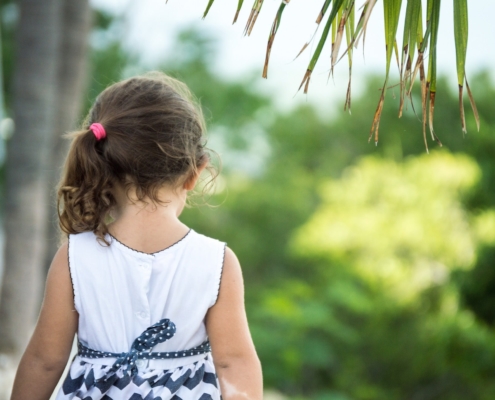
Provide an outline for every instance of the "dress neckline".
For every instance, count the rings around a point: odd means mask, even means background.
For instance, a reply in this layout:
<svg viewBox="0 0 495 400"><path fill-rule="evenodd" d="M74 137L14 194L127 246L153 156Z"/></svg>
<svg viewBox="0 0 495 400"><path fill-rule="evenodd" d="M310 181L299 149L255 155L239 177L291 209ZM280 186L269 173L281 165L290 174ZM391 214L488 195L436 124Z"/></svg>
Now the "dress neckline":
<svg viewBox="0 0 495 400"><path fill-rule="evenodd" d="M183 241L188 237L190 236L190 234L193 230L190 228L188 232L181 238L175 242L163 249L155 252L151 253L144 252L133 248L125 244L109 233L106 234L111 238L112 242L116 243L118 246L131 251L132 252L147 256L152 256L154 257L163 253L182 242Z"/></svg>

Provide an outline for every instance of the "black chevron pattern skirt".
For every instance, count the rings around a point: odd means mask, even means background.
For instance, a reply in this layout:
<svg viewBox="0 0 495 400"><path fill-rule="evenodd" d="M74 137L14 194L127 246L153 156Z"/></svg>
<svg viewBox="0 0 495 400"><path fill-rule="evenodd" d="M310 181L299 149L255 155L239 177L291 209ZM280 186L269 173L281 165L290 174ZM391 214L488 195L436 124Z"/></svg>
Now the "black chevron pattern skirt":
<svg viewBox="0 0 495 400"><path fill-rule="evenodd" d="M221 400L220 388L211 356L209 353L202 359L193 363L169 370L153 369L147 369L141 370L134 374L125 373L122 368L114 372L111 371L112 363L108 365L99 365L84 361L77 356L74 360L63 384L55 400L66 400L70 399L79 400Z"/></svg>

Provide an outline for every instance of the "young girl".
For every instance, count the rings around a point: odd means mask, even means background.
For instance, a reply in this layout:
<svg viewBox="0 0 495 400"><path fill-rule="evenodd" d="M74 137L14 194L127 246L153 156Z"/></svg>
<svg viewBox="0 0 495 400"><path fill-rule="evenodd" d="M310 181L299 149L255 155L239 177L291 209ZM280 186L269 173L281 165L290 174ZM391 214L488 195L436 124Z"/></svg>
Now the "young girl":
<svg viewBox="0 0 495 400"><path fill-rule="evenodd" d="M240 266L234 254L225 244L197 233L183 224L179 218L186 202L187 192L193 189L203 169L208 167L209 156L204 145L204 121L200 110L193 102L185 85L161 73L153 73L114 84L100 93L82 130L74 133L58 192L60 226L68 238L55 255L47 280L45 297L37 326L19 365L12 396L13 400L49 399L67 363L75 333L78 339L78 350L56 399L157 400L262 399L261 367L250 335L244 308L242 276Z"/></svg>

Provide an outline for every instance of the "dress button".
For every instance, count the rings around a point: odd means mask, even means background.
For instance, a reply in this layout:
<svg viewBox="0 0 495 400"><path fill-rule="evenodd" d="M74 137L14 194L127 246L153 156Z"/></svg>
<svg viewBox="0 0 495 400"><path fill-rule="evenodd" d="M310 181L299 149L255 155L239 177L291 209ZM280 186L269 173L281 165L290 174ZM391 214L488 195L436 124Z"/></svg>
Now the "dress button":
<svg viewBox="0 0 495 400"><path fill-rule="evenodd" d="M139 368L141 368L145 366L146 362L146 361L142 359L138 359L136 362L136 366Z"/></svg>
<svg viewBox="0 0 495 400"><path fill-rule="evenodd" d="M143 319L148 317L148 314L145 312L144 312L140 311L142 312L137 312L137 315L142 318L143 318Z"/></svg>

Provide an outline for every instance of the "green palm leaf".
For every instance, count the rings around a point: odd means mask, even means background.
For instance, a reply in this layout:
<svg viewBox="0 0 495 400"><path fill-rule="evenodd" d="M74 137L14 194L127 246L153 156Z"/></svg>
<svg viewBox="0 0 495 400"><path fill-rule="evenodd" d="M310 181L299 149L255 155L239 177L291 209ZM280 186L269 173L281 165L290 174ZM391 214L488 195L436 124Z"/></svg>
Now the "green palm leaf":
<svg viewBox="0 0 495 400"><path fill-rule="evenodd" d="M303 46L295 58L296 59L300 56L309 45L315 36L317 32L321 22L331 2L331 0L325 0L322 8L320 12L317 17L316 22L317 26L314 33L312 34L310 38Z"/></svg>
<svg viewBox="0 0 495 400"><path fill-rule="evenodd" d="M263 4L264 0L255 0L255 1L253 6L245 28L245 35L250 35L260 12Z"/></svg>
<svg viewBox="0 0 495 400"><path fill-rule="evenodd" d="M418 25L421 20L421 0L408 0L407 4L404 27L402 49L400 67L400 94L399 117L402 115L406 90L411 74L412 62L414 58L416 43L417 39Z"/></svg>
<svg viewBox="0 0 495 400"><path fill-rule="evenodd" d="M379 125L388 83L392 58L392 53L396 55L400 79L400 91L399 118L402 114L406 98L410 101L411 106L414 110L411 93L418 74L421 87L421 100L423 139L428 152L426 129L428 124L432 139L442 145L434 131L434 114L437 85L437 46L441 4L441 0L426 0L426 25L423 33L422 9L424 4L424 0L408 0L404 16L404 27L400 50L398 46L397 33L401 12L402 0L383 0L386 55L385 79L370 131L369 140L373 137L378 144ZM350 111L351 97L352 66L354 50L362 37L364 45L368 22L377 0L363 0L359 19L355 25L356 0L322 0L322 6L316 20L317 26L313 35L304 45L296 58L306 49L317 33L322 21L326 18L322 32L299 88L304 88L304 93L307 93L312 73L328 40L331 40L330 59L330 74L332 74L338 61L347 54L349 74L349 80L344 108ZM466 133L466 127L463 102L464 86L466 89L479 130L479 117L473 97L467 81L465 68L467 53L468 23L467 0L454 0L454 35L456 50L457 79L459 90L459 107L462 131ZM266 79L272 47L284 12L290 0L281 0L269 34L265 60L262 76ZM250 35L265 0L255 0L245 28L245 34ZM234 23L236 22L244 0L238 0ZM346 49L338 58L344 34L346 38ZM208 14L214 0L209 0L204 15ZM425 60L429 61L425 75Z"/></svg>
<svg viewBox="0 0 495 400"><path fill-rule="evenodd" d="M263 78L267 78L268 67L271 51L276 34L280 25L282 15L285 8L290 1L290 0L281 3L278 10L271 28L270 34L268 42L264 66L262 76Z"/></svg>
<svg viewBox="0 0 495 400"><path fill-rule="evenodd" d="M243 0L238 0L238 4L237 8L234 18L232 25L233 23L234 25L237 20L241 9L243 4Z"/></svg>
<svg viewBox="0 0 495 400"><path fill-rule="evenodd" d="M332 32L333 36L332 39L331 66L331 72L333 75L334 66L336 65L339 51L344 34L345 28L348 24L347 21L354 7L355 0L345 0L342 7L339 11L338 18L338 24L333 24L334 31Z"/></svg>
<svg viewBox="0 0 495 400"><path fill-rule="evenodd" d="M355 7L352 7L349 17L345 26L346 34L346 39L348 50L347 49L348 60L349 78L347 90L346 94L346 98L344 106L344 110L349 110L349 114L351 111L351 93L352 71L352 60L353 50L351 44L352 39L354 36L355 11Z"/></svg>
<svg viewBox="0 0 495 400"><path fill-rule="evenodd" d="M372 126L370 131L369 142L374 135L375 144L378 144L379 132L379 126L381 115L383 108L384 101L389 74L392 55L394 48L399 19L402 0L384 0L384 14L385 30L386 52L386 70L385 79L378 105L374 116Z"/></svg>
<svg viewBox="0 0 495 400"><path fill-rule="evenodd" d="M215 0L209 0L207 6L203 15L203 20L206 17L214 1Z"/></svg>
<svg viewBox="0 0 495 400"><path fill-rule="evenodd" d="M428 0L427 5L428 9L427 13L428 17L427 25L429 25L431 29L429 48L428 71L426 86L427 90L429 93L429 100L428 119L430 132L433 140L437 141L438 145L442 145L435 133L433 125L434 110L436 95L437 69L437 44L440 13L440 8L441 0Z"/></svg>
<svg viewBox="0 0 495 400"><path fill-rule="evenodd" d="M464 134L467 132L466 127L463 100L463 94L464 80L468 88L465 69L465 65L467 52L468 32L468 15L467 0L454 0L454 33L456 52L456 62L459 92L459 106L462 130ZM475 117L478 129L479 131L479 118L476 106L470 90L468 89L468 94Z"/></svg>
<svg viewBox="0 0 495 400"><path fill-rule="evenodd" d="M344 0L334 0L333 4L332 9L328 17L327 22L325 26L317 46L308 66L307 70L299 87L300 90L304 84L304 93L307 93L311 75L318 60L320 56L329 33L331 26L335 19L339 10L343 4Z"/></svg>

